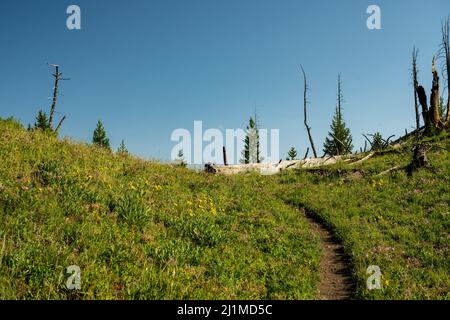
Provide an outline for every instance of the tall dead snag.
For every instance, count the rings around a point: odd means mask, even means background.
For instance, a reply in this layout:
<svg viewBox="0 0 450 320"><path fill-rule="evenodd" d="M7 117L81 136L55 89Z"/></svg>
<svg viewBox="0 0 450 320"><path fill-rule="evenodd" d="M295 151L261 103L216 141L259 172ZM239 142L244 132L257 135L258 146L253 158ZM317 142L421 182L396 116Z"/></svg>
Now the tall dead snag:
<svg viewBox="0 0 450 320"><path fill-rule="evenodd" d="M444 128L447 129L449 128L450 118L450 15L443 24L441 28L442 40L440 51L440 56L444 61L443 65L446 72L447 80L447 112L445 118L443 121Z"/></svg>
<svg viewBox="0 0 450 320"><path fill-rule="evenodd" d="M433 77L431 93L430 100L430 115L432 118L433 125L437 128L441 128L443 124L441 121L440 117L439 108L440 101L439 76L437 70L436 72L435 64L435 60L433 57L432 68L432 73Z"/></svg>
<svg viewBox="0 0 450 320"><path fill-rule="evenodd" d="M439 88L439 76L436 70L435 65L435 59L433 56L432 67L432 71L433 79L431 92L430 99L430 103L429 108L427 102L427 98L425 90L422 86L418 86L417 91L419 101L422 107L422 114L425 126L425 133L429 135L441 130L444 129L445 125L444 121L442 121L439 112L439 101L440 97Z"/></svg>
<svg viewBox="0 0 450 320"><path fill-rule="evenodd" d="M432 64L432 77L433 75L432 86L430 95L429 108L427 102L427 97L423 86L418 86L416 92L417 92L417 96L422 107L422 115L424 122L425 134L432 135L443 130L448 130L450 121L450 15L442 25L441 30L442 40L439 54L439 58L443 60L443 77L446 77L447 85L447 111L445 115L440 113L440 94L439 75L436 69L435 62L435 57L433 57ZM414 47L413 54L413 80L416 80L415 73L416 51Z"/></svg>
<svg viewBox="0 0 450 320"><path fill-rule="evenodd" d="M412 59L412 73L414 92L415 109L416 123L416 128L419 129L420 127L420 121L419 110L417 92L418 85L417 74L418 73L417 66L417 62L418 50L414 47L413 46Z"/></svg>
<svg viewBox="0 0 450 320"><path fill-rule="evenodd" d="M67 116L63 116L61 120L59 122L55 130L53 124L53 123L57 100L58 95L59 81L62 80L70 80L61 78L62 73L59 72L59 65L54 64L50 64L50 66L55 68L55 72L53 75L55 79L51 109L50 110L49 121L50 129L56 132L59 130Z"/></svg>
<svg viewBox="0 0 450 320"><path fill-rule="evenodd" d="M304 81L304 100L303 98L304 106L304 124L306 128L313 153L315 158L317 158L317 155L315 147L311 133L311 127L308 125L307 120L307 92L309 88L308 87L306 74L304 70L302 64L301 66L301 70L303 75Z"/></svg>
<svg viewBox="0 0 450 320"><path fill-rule="evenodd" d="M420 105L421 105L422 109L422 117L424 122L425 130L426 132L430 132L431 128L431 122L429 119L429 112L428 107L427 98L424 87L420 85L419 85L417 89L417 93Z"/></svg>
<svg viewBox="0 0 450 320"><path fill-rule="evenodd" d="M227 147L223 146L223 157L224 165L227 166L228 166L227 157L226 148Z"/></svg>
<svg viewBox="0 0 450 320"><path fill-rule="evenodd" d="M52 75L55 77L55 81L53 95L52 104L50 112L49 120L50 128L53 129L53 120L56 107L57 97L58 93L58 89L59 81L61 77L61 73L59 71L59 66L57 65L51 65L49 66L55 67L55 74Z"/></svg>

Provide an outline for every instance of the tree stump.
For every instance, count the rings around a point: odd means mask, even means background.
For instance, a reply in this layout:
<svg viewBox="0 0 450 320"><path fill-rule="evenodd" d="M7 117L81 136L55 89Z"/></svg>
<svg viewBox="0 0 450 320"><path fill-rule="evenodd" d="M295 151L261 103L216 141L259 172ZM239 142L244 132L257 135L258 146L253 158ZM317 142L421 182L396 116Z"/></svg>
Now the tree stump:
<svg viewBox="0 0 450 320"><path fill-rule="evenodd" d="M205 166L205 171L206 173L215 174L217 173L217 171L214 167L213 164L209 163L206 163Z"/></svg>
<svg viewBox="0 0 450 320"><path fill-rule="evenodd" d="M414 171L418 170L419 168L426 167L430 167L429 162L426 154L426 150L424 146L423 146L419 144L414 147L413 152L413 156L412 161L410 164L407 168L408 175L412 175Z"/></svg>

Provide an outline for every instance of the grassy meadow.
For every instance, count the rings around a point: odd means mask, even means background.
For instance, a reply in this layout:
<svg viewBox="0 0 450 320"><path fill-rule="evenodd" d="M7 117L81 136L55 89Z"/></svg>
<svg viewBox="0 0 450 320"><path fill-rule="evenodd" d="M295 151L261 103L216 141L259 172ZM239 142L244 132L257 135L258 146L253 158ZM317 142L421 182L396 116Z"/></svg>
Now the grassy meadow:
<svg viewBox="0 0 450 320"><path fill-rule="evenodd" d="M127 156L118 156L96 147L64 141L38 131L29 133L13 121L0 121L0 299L211 299L306 299L315 297L319 256L317 239L295 209L272 197L265 181L256 175L228 177L207 175L178 167L143 161ZM66 267L77 264L81 270L82 290L75 292L66 290Z"/></svg>
<svg viewBox="0 0 450 320"><path fill-rule="evenodd" d="M117 154L89 145L75 142L38 131L27 131L14 120L0 120L0 299L317 299L321 255L318 237L311 229L300 209L304 209L335 231L350 259L358 299L450 299L450 175L449 136L445 134L425 141L432 169L421 169L410 177L401 169L379 176L380 172L397 165L406 166L411 160L411 144L377 153L373 158L353 167L343 163L320 169L286 171L278 176L262 176L255 174L229 176L213 175ZM368 265L379 265L383 274L382 289L369 291L366 287ZM66 290L66 268L71 265L80 266L82 284L81 291Z"/></svg>

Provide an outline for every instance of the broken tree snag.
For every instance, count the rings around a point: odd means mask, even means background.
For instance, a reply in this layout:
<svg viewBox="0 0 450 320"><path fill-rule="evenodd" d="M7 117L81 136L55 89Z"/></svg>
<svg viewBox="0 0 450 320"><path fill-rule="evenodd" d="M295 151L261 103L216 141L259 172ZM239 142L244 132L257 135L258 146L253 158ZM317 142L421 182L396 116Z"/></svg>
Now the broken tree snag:
<svg viewBox="0 0 450 320"><path fill-rule="evenodd" d="M362 134L365 139L366 139L365 144L364 152L365 150L366 152L367 142L369 142L370 146L370 151L374 150L373 149L373 144L371 140L364 134Z"/></svg>
<svg viewBox="0 0 450 320"><path fill-rule="evenodd" d="M412 73L414 92L415 109L416 121L416 128L418 129L420 126L419 108L418 104L417 91L418 86L417 73L418 73L417 68L417 59L418 51L414 46L412 56Z"/></svg>
<svg viewBox="0 0 450 320"><path fill-rule="evenodd" d="M429 113L427 101L427 97L425 91L425 89L421 86L420 85L417 89L418 98L420 103L422 107L422 115L424 122L425 132L429 134L432 130L432 125Z"/></svg>
<svg viewBox="0 0 450 320"><path fill-rule="evenodd" d="M315 147L311 133L311 127L308 125L307 120L307 95L308 87L306 75L302 65L301 66L301 70L303 75L304 83L304 95L303 99L304 107L304 124L306 128L313 153L315 158L317 158L317 155Z"/></svg>
<svg viewBox="0 0 450 320"><path fill-rule="evenodd" d="M309 153L310 148L308 147L303 159L304 161L306 159Z"/></svg>
<svg viewBox="0 0 450 320"><path fill-rule="evenodd" d="M432 119L433 124L435 128L440 128L444 125L441 124L439 109L440 99L439 80L439 76L437 70L436 72L435 63L435 58L433 57L432 65L432 69L433 79L430 100L430 112Z"/></svg>
<svg viewBox="0 0 450 320"><path fill-rule="evenodd" d="M228 166L227 159L226 149L224 145L223 147L223 157L224 165L227 166Z"/></svg>
<svg viewBox="0 0 450 320"><path fill-rule="evenodd" d="M217 170L214 168L213 164L209 163L206 163L205 166L205 172L208 173L212 174L216 174Z"/></svg>
<svg viewBox="0 0 450 320"><path fill-rule="evenodd" d="M59 122L55 130L55 132L58 132L59 130L66 118L66 116L63 116Z"/></svg>
<svg viewBox="0 0 450 320"><path fill-rule="evenodd" d="M428 159L426 155L426 151L425 147L419 144L414 147L413 151L413 155L412 162L408 165L407 170L408 175L412 175L414 171L418 170L419 168L426 167L430 167Z"/></svg>
<svg viewBox="0 0 450 320"><path fill-rule="evenodd" d="M413 162L419 167L428 166L429 164L428 159L426 155L426 150L424 146L420 145L416 145L414 148L413 158Z"/></svg>
<svg viewBox="0 0 450 320"><path fill-rule="evenodd" d="M390 138L391 140L394 136L395 138L395 135L392 135L388 137L385 141L383 149L384 147L385 149L388 145L389 147L390 142Z"/></svg>
<svg viewBox="0 0 450 320"><path fill-rule="evenodd" d="M447 17L446 21L442 24L441 28L442 40L440 54L444 61L444 65L447 76L447 89L448 93L447 100L447 112L444 120L444 128L448 129L450 120L450 17Z"/></svg>
<svg viewBox="0 0 450 320"><path fill-rule="evenodd" d="M59 71L59 66L57 65L49 65L55 67L55 74L52 75L55 77L55 81L53 95L52 104L50 112L49 119L50 128L53 129L53 121L56 105L57 100L58 90L59 81L61 77L61 73Z"/></svg>
<svg viewBox="0 0 450 320"><path fill-rule="evenodd" d="M423 86L419 85L417 89L418 98L420 103L422 107L422 114L425 121L425 114L429 113L428 112L428 107L426 94L424 89Z"/></svg>
<svg viewBox="0 0 450 320"><path fill-rule="evenodd" d="M446 124L441 119L439 108L440 103L439 82L439 76L436 70L435 65L435 59L433 56L432 65L432 73L433 77L432 86L430 97L430 105L428 108L427 102L427 98L425 90L422 86L419 86L417 92L420 104L422 105L422 112L424 120L425 126L425 133L429 135L435 134L445 128Z"/></svg>

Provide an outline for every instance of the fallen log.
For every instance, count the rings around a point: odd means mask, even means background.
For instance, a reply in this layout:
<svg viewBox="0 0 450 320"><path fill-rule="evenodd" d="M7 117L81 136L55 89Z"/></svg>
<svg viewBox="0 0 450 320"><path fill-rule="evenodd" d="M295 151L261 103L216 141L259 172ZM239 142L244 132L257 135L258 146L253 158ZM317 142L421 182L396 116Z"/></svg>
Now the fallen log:
<svg viewBox="0 0 450 320"><path fill-rule="evenodd" d="M279 173L284 170L301 169L313 168L332 165L337 163L338 161L351 162L350 165L351 165L365 161L372 157L374 153L372 153L362 158L354 155L338 156L332 156L324 158L312 158L301 160L291 160L283 161L281 160L277 163L259 163L245 164L222 166L224 165L215 165L209 163L205 165L205 172L209 173L229 175L253 172L257 172L263 175L273 175Z"/></svg>

